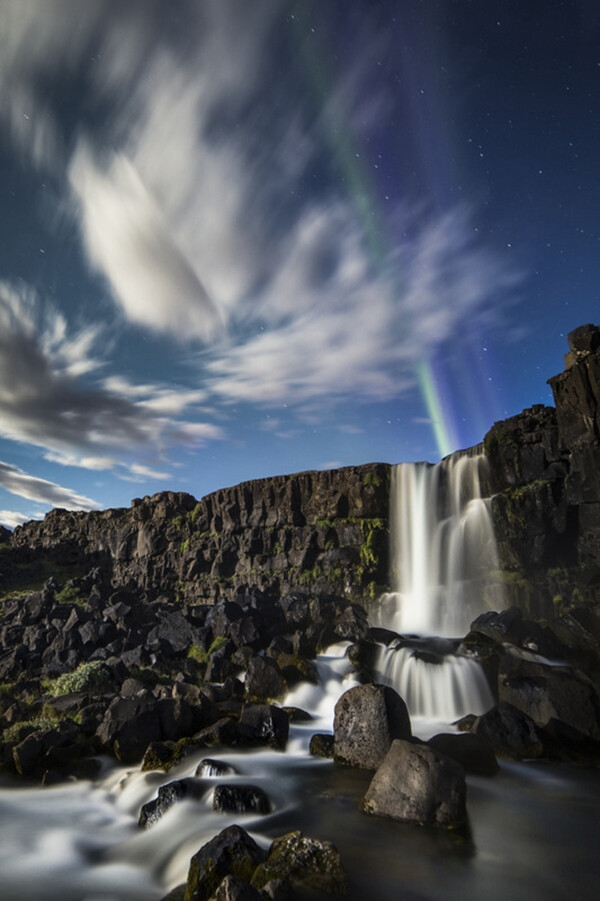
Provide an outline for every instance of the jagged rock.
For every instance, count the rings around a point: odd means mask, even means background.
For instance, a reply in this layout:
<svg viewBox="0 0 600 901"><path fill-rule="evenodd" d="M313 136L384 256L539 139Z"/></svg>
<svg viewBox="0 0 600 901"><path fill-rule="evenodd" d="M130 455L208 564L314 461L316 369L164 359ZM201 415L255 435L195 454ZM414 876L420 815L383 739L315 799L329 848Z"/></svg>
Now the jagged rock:
<svg viewBox="0 0 600 901"><path fill-rule="evenodd" d="M315 685L319 684L319 678L317 670L314 663L299 656L287 653L279 653L276 658L276 662L285 681L288 686L292 687L302 682L308 682Z"/></svg>
<svg viewBox="0 0 600 901"><path fill-rule="evenodd" d="M266 859L267 854L241 827L234 825L225 829L200 849L191 859L186 886L185 901L204 901L215 893L226 876L234 876L242 882L248 883L257 867Z"/></svg>
<svg viewBox="0 0 600 901"><path fill-rule="evenodd" d="M589 678L567 666L550 665L509 653L501 658L499 672L499 698L525 713L538 727L545 727L554 721L561 723L593 741L600 742L600 700L595 686Z"/></svg>
<svg viewBox="0 0 600 901"><path fill-rule="evenodd" d="M348 690L337 702L334 713L334 758L336 762L375 770L383 760L393 740L410 738L411 734L410 718L404 701L392 688L380 685L361 685Z"/></svg>
<svg viewBox="0 0 600 901"><path fill-rule="evenodd" d="M287 685L276 662L268 657L254 656L249 661L245 679L245 685L247 696L263 700L273 700L283 697L287 690Z"/></svg>
<svg viewBox="0 0 600 901"><path fill-rule="evenodd" d="M271 811L271 804L265 792L257 786L237 783L233 784L220 784L215 787L213 801L213 810L225 813L251 813L266 814Z"/></svg>
<svg viewBox="0 0 600 901"><path fill-rule="evenodd" d="M289 717L279 708L273 705L250 704L244 706L239 720L237 732L241 742L248 744L266 744L278 750L282 750L286 747L289 731Z"/></svg>
<svg viewBox="0 0 600 901"><path fill-rule="evenodd" d="M537 729L533 720L521 711L509 704L503 702L498 704L484 714L475 718L468 726L469 730L486 740L499 756L517 759L538 758L543 755L544 749Z"/></svg>
<svg viewBox="0 0 600 901"><path fill-rule="evenodd" d="M228 875L222 881L216 891L211 897L210 901L264 901L265 896L254 888L249 884L238 879L234 876Z"/></svg>
<svg viewBox="0 0 600 901"><path fill-rule="evenodd" d="M201 747L228 746L236 744L238 740L238 731L237 724L229 717L225 716L196 733L192 736L191 743Z"/></svg>
<svg viewBox="0 0 600 901"><path fill-rule="evenodd" d="M406 822L464 832L467 826L466 795L466 784L464 770L456 761L438 753L430 747L405 741L395 740L373 778L361 804L361 808L365 813L397 819Z"/></svg>
<svg viewBox="0 0 600 901"><path fill-rule="evenodd" d="M145 829L156 823L173 805L183 800L201 800L207 790L207 785L201 781L192 777L174 781L162 786L158 789L157 798L144 804L141 808L138 825Z"/></svg>
<svg viewBox="0 0 600 901"><path fill-rule="evenodd" d="M141 760L146 749L151 743L162 738L160 720L157 711L157 699L148 691L144 691L131 698L115 698L111 703L96 734L102 745L124 763L132 763Z"/></svg>
<svg viewBox="0 0 600 901"><path fill-rule="evenodd" d="M441 733L430 738L427 744L437 752L451 758L459 763L467 773L478 775L493 775L498 771L499 766L493 750L487 741L475 733L465 732L460 734L450 733Z"/></svg>
<svg viewBox="0 0 600 901"><path fill-rule="evenodd" d="M294 891L310 893L345 894L348 887L348 878L342 865L339 853L331 842L318 840L307 836L298 830L273 840L267 859L258 865L251 880L253 886L260 889L273 880L280 880Z"/></svg>
<svg viewBox="0 0 600 901"><path fill-rule="evenodd" d="M174 766L181 762L185 754L185 748L176 742L168 740L152 742L147 748L144 754L141 767L141 771L161 770L167 772Z"/></svg>

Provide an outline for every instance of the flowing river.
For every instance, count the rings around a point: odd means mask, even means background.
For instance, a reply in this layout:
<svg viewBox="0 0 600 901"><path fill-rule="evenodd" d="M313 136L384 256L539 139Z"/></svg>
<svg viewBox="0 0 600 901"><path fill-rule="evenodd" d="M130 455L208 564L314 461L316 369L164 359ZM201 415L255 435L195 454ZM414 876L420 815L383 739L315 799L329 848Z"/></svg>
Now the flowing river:
<svg viewBox="0 0 600 901"><path fill-rule="evenodd" d="M496 777L467 777L471 841L362 814L357 808L373 774L309 757L308 746L312 733L332 730L334 703L356 681L341 644L318 657L320 686L306 684L291 692L284 702L311 712L311 722L292 726L287 751L199 751L167 774L113 766L109 761L95 781L82 780L49 788L29 787L6 780L0 786L0 901L158 901L172 888L185 881L190 858L208 839L233 822L239 823L266 847L274 837L295 829L336 844L351 880L351 901L486 899L490 901L551 901L598 898L600 863L597 851L600 798L600 771L547 762L503 763ZM450 725L458 715L486 710L494 702L477 663L454 652L470 621L483 609L485 572L493 568L494 543L485 499L481 495L481 457L463 457L437 465L401 464L394 473L392 523L395 562L394 591L382 599L374 620L409 637L380 651L380 680L394 685L407 700L415 734L425 738ZM236 773L225 778L262 787L272 803L270 814L221 814L212 810L212 793L221 776L203 775L204 796L176 804L150 829L137 826L141 805L156 797L159 785L193 775L200 760L209 756L230 765Z"/></svg>

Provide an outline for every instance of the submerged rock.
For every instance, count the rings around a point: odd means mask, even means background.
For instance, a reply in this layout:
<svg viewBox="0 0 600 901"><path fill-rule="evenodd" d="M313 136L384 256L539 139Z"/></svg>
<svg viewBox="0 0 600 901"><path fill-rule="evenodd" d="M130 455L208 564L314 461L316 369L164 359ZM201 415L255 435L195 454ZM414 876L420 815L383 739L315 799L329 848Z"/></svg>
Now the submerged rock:
<svg viewBox="0 0 600 901"><path fill-rule="evenodd" d="M144 829L156 823L174 804L188 799L199 800L205 795L208 786L200 780L193 778L186 778L168 783L159 788L157 798L144 804L141 809L138 824Z"/></svg>
<svg viewBox="0 0 600 901"><path fill-rule="evenodd" d="M378 816L388 817L410 823L464 832L467 826L465 771L456 761L438 753L432 747L399 740L395 740L373 778L361 804L361 809L366 813Z"/></svg>
<svg viewBox="0 0 600 901"><path fill-rule="evenodd" d="M268 814L271 810L271 804L265 792L257 786L236 783L234 784L218 784L214 790L213 809L223 813L249 813Z"/></svg>
<svg viewBox="0 0 600 901"><path fill-rule="evenodd" d="M498 755L515 759L539 758L544 754L544 748L535 724L531 718L510 704L503 702L498 704L484 714L473 719L467 727L470 731L486 740Z"/></svg>
<svg viewBox="0 0 600 901"><path fill-rule="evenodd" d="M491 746L482 736L467 732L458 734L450 733L441 733L434 736L426 743L437 752L451 758L459 763L467 773L478 775L493 775L498 772L499 766L494 752Z"/></svg>

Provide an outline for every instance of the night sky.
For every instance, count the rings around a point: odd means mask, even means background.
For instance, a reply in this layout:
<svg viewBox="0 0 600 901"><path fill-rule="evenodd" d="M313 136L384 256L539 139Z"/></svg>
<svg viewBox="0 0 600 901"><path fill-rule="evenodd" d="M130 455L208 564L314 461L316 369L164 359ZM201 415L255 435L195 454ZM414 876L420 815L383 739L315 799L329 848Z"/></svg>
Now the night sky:
<svg viewBox="0 0 600 901"><path fill-rule="evenodd" d="M600 4L591 0L128 0L0 0L0 521L11 527L57 506L72 509L127 506L132 498L168 489L201 495L242 480L296 471L379 461L431 460L480 441L493 422L553 398L545 380L562 369L568 331L599 319Z"/></svg>

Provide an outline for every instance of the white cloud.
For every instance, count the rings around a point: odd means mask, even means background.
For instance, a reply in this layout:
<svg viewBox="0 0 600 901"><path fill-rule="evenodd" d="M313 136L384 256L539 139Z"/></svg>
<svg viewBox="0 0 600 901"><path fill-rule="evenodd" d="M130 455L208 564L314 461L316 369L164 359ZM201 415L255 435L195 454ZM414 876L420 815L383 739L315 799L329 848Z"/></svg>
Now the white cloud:
<svg viewBox="0 0 600 901"><path fill-rule="evenodd" d="M89 498L53 482L28 474L19 468L7 463L0 461L0 486L11 493L30 500L63 508L69 510L89 510L97 508L101 505Z"/></svg>
<svg viewBox="0 0 600 901"><path fill-rule="evenodd" d="M0 510L0 524L10 529L13 529L18 526L33 519L42 519L44 514L35 514L31 516L14 511L8 510Z"/></svg>

